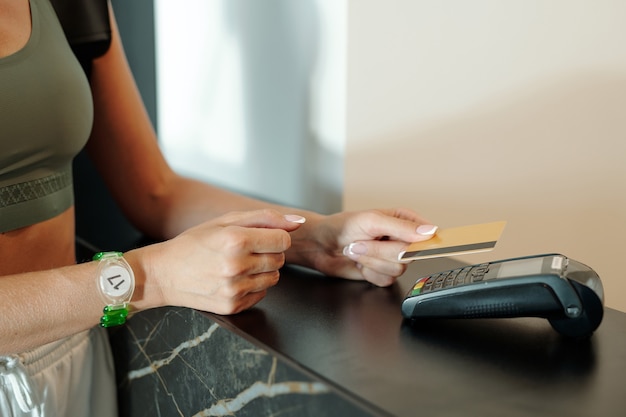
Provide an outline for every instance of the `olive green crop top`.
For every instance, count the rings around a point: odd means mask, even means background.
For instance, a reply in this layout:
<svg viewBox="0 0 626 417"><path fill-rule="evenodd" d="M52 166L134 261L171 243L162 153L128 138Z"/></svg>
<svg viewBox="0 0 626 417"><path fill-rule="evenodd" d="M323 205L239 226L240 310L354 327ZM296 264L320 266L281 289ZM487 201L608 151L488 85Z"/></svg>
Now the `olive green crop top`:
<svg viewBox="0 0 626 417"><path fill-rule="evenodd" d="M71 169L72 160L85 144L88 139L93 123L93 102L87 78L71 50L49 0L30 0L32 28L30 37L26 45L14 54L0 58L0 232L5 232L49 219L61 213L73 205L73 189Z"/></svg>

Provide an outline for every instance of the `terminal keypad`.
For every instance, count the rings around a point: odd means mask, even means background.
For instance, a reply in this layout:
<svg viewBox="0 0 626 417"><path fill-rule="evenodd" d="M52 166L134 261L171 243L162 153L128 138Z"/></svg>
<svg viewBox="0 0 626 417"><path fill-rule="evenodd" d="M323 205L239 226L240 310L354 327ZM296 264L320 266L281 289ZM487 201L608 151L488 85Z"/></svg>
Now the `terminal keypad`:
<svg viewBox="0 0 626 417"><path fill-rule="evenodd" d="M485 263L479 265L469 266L453 270L438 273L418 279L413 288L410 295L413 296L421 294L462 285L470 283L482 281L489 270L489 264Z"/></svg>

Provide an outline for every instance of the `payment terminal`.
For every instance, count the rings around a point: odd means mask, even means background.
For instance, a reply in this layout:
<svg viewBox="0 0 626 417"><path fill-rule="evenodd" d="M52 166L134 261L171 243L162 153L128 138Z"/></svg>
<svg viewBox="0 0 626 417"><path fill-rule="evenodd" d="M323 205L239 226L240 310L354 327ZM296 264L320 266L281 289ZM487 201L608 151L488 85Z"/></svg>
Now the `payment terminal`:
<svg viewBox="0 0 626 417"><path fill-rule="evenodd" d="M546 318L557 332L567 337L589 337L602 322L604 298L602 283L598 275L590 267L560 254L544 254L503 260L462 267L419 278L406 296L402 304L402 313L405 318L415 321L437 318L484 318L539 317Z"/></svg>

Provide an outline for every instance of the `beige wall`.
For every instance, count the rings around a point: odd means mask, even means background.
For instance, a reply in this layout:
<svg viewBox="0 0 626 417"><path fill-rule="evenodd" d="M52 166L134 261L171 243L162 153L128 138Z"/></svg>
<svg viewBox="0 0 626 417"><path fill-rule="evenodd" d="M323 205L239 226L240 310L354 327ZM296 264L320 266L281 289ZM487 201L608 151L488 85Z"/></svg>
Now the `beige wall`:
<svg viewBox="0 0 626 417"><path fill-rule="evenodd" d="M448 227L507 219L507 229L494 252L460 258L470 263L545 252L559 252L592 266L603 278L608 306L626 311L626 166L626 2L619 0L578 1L562 0L543 1L453 0L438 2L410 0L350 0L348 17L348 71L344 209L399 205L413 207L439 226Z"/></svg>

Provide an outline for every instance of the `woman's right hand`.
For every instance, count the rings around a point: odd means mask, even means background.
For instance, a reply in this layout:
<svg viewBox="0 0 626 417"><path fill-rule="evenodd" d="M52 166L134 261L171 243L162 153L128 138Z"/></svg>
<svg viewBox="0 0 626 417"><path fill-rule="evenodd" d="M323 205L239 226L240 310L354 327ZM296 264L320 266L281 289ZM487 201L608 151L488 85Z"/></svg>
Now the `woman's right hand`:
<svg viewBox="0 0 626 417"><path fill-rule="evenodd" d="M139 289L143 280L143 288L137 292L132 303L141 309L163 305L183 306L219 314L233 314L251 307L264 297L268 288L276 284L279 279L279 270L285 263L285 252L291 245L290 232L296 230L306 219L295 215L284 215L274 210L259 210L246 212L232 212L189 229L171 240L132 251L126 254L132 266L134 257L142 266L137 278Z"/></svg>

